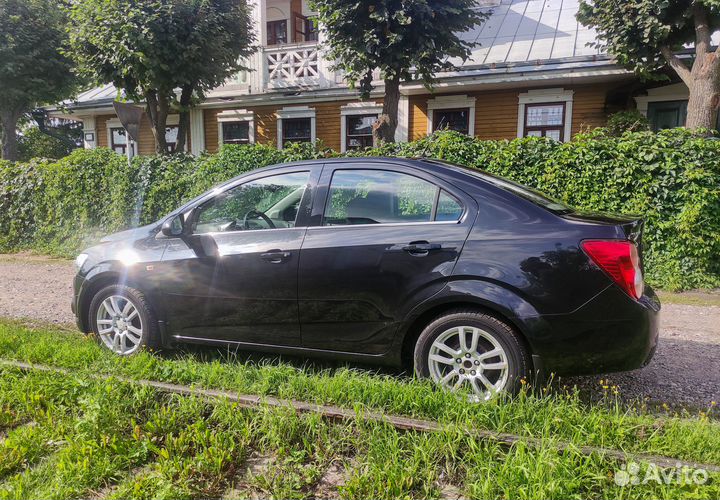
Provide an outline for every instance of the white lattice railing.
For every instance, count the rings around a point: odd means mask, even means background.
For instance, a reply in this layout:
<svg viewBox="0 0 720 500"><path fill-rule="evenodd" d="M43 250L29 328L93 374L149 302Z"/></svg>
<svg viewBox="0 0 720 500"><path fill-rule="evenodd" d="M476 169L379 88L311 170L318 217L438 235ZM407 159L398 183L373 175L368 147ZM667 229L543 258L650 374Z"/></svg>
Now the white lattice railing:
<svg viewBox="0 0 720 500"><path fill-rule="evenodd" d="M313 85L318 85L320 80L318 47L315 43L289 46L271 47L264 49L264 56L266 67L266 83L268 87L273 88Z"/></svg>

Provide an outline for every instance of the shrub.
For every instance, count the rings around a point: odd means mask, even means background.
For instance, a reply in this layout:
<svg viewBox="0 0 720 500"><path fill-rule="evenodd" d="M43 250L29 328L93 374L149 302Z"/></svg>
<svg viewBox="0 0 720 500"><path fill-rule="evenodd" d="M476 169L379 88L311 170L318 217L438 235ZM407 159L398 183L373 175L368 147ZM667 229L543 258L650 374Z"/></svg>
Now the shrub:
<svg viewBox="0 0 720 500"><path fill-rule="evenodd" d="M608 134L615 136L620 136L627 132L638 132L650 130L649 122L645 115L636 110L627 110L613 113L608 119L607 124Z"/></svg>
<svg viewBox="0 0 720 500"><path fill-rule="evenodd" d="M447 131L407 144L389 144L350 155L421 156L432 157L485 170L542 190L580 209L640 214L647 219L644 243L647 281L667 289L720 287L720 141L704 138L681 128L659 132L627 132L618 138L605 129L597 129L564 143L534 137L507 141L483 141ZM215 155L158 157L138 157L128 166L125 158L105 149L79 150L59 161L35 160L25 163L0 163L0 251L28 249L69 256L104 233L151 222L218 183L252 169L281 162L332 156L338 153L316 146L298 144L281 151L266 145L225 146Z"/></svg>

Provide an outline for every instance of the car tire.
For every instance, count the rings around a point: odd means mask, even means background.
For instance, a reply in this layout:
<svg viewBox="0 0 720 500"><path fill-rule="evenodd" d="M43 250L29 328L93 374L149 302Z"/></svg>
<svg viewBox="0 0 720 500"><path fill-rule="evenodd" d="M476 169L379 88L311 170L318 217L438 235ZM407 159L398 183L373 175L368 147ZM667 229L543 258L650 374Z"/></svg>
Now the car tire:
<svg viewBox="0 0 720 500"><path fill-rule="evenodd" d="M473 310L454 310L437 317L427 325L418 338L414 351L414 363L416 375L422 378L430 378L443 387L453 390L463 387L472 391L473 398L477 400L486 400L500 392L515 394L519 391L523 381L528 379L532 372L530 355L518 333L506 323L490 315Z"/></svg>
<svg viewBox="0 0 720 500"><path fill-rule="evenodd" d="M99 290L92 299L89 309L88 320L92 330L99 345L119 355L128 356L147 348L155 349L160 347L160 338L158 325L156 317L145 296L140 290L124 285L112 285Z"/></svg>

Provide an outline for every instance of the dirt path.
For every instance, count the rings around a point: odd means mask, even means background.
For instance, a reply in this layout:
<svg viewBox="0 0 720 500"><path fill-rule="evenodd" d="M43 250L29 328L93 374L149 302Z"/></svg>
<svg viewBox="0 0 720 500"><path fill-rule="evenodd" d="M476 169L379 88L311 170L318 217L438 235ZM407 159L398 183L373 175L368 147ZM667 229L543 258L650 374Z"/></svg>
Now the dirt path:
<svg viewBox="0 0 720 500"><path fill-rule="evenodd" d="M704 306L667 303L663 305L659 348L650 366L640 370L600 377L577 377L566 379L563 383L577 384L595 395L601 393L600 379L609 379L611 384L619 384L621 395L631 398L647 397L656 402L666 402L670 404L688 404L699 407L709 406L713 400L720 404L720 306ZM59 324L74 324L74 318L70 310L74 269L71 262L47 259L40 257L0 255L0 317L20 318Z"/></svg>

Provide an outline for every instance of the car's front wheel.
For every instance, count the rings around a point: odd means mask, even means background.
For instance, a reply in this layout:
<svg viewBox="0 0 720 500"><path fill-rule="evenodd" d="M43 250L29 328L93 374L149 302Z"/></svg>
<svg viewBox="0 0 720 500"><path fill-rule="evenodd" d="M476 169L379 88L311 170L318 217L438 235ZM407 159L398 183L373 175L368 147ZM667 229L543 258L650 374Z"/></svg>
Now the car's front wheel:
<svg viewBox="0 0 720 500"><path fill-rule="evenodd" d="M513 393L517 392L521 380L528 377L532 372L529 355L517 333L508 325L492 316L471 310L460 310L449 312L437 318L426 327L418 338L414 353L415 370L418 376L430 378L438 384L450 390L470 390L475 400L486 400L502 391Z"/></svg>
<svg viewBox="0 0 720 500"><path fill-rule="evenodd" d="M144 347L157 347L159 338L156 319L144 295L140 291L130 287L121 285L112 285L102 289L93 297L89 310L89 320L96 337L100 345L119 355L125 356L134 354Z"/></svg>

